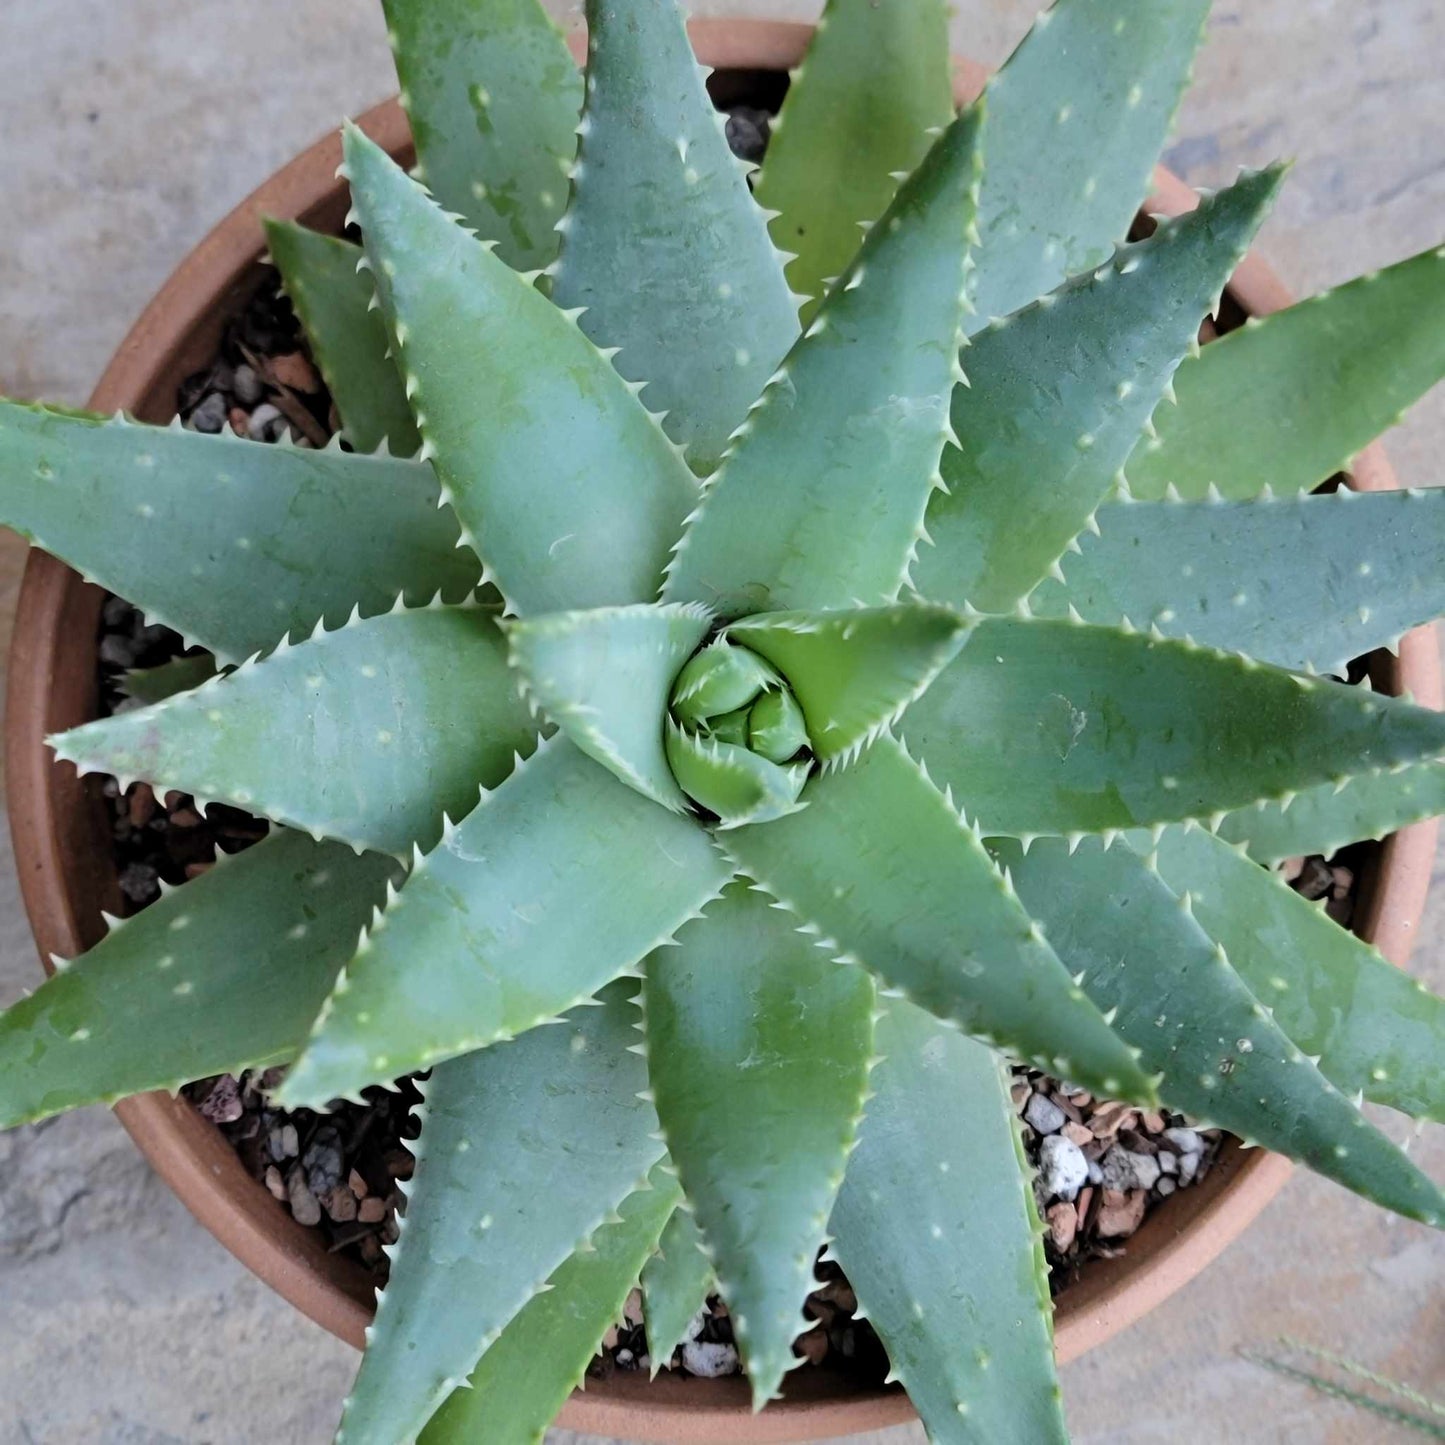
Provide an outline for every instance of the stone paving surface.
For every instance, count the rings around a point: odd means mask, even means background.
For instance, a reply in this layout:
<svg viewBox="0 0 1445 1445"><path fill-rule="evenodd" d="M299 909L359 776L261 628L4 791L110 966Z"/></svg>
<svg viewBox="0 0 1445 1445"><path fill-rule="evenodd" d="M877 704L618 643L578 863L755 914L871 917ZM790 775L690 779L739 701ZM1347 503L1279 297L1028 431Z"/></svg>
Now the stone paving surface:
<svg viewBox="0 0 1445 1445"><path fill-rule="evenodd" d="M393 89L375 0L249 0L245 6L151 0L8 0L0 9L0 51L9 61L0 95L0 392L79 403L133 317L176 262L229 207L342 114L361 110ZM253 1280L202 1232L152 1175L107 1113L93 1109L0 1139L0 1445L318 1445L327 1440L356 1359ZM1445 1397L1445 1242L1317 1180L1298 1175L1242 1242L1147 1321L1063 1372L1069 1411L1079 1445L1148 1445L1185 1439L1263 1445L1353 1445L1419 1438L1266 1374L1239 1353L1291 1333ZM1445 2L1430 0L1220 0L1169 159L1191 182L1208 186L1282 153L1297 158L1292 180L1260 246L1295 287L1313 290L1445 239ZM1032 0L960 0L956 47L995 62L1027 25ZM1445 398L1423 405L1391 439L1391 452L1407 483L1435 484L1445 446ZM0 861L0 1003L34 980L36 966L7 853ZM1425 917L1419 969L1445 987L1445 889ZM9 537L0 544L0 642L8 630L21 553ZM709 12L814 16L817 0L698 5ZM1422 1163L1445 1178L1445 1145L1438 1130L1416 1144ZM922 1441L916 1427L870 1437L878 1445ZM558 1430L552 1445L599 1445Z"/></svg>

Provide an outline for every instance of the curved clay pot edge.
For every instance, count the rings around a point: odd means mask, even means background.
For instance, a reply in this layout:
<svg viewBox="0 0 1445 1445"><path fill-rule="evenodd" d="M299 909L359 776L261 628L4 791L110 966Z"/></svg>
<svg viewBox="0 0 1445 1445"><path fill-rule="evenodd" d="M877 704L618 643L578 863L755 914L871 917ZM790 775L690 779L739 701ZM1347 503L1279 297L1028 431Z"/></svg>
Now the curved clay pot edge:
<svg viewBox="0 0 1445 1445"><path fill-rule="evenodd" d="M229 1147L189 1106L155 1094L123 1102L116 1112L168 1185L242 1262L319 1324L358 1345L369 1314L361 1271L345 1291L324 1282L337 1266L299 1226L278 1238L275 1204L244 1174ZM67 568L38 552L29 561L17 616L7 719L12 821L25 901L43 951L72 955L88 943L59 882L67 837L51 762L35 740L44 730L47 696L56 682L53 650L39 640L53 638L74 580ZM878 1428L914 1418L905 1396L895 1391L826 1396L839 1383L822 1377L810 1388L797 1376L793 1397L758 1417L748 1418L745 1386L739 1381L696 1382L663 1377L653 1384L622 1375L569 1402L561 1421L575 1429L660 1441L797 1440ZM255 267L258 215L303 216L319 207L341 155L333 136L315 145L250 196L189 255L127 336L97 387L91 404L103 411L134 400L183 341L201 305L208 306ZM1060 1359L1070 1360L1136 1319L1198 1272L1252 1221L1288 1176L1289 1165L1278 1157L1252 1151L1201 1185L1193 1212L1093 1289L1075 1287L1060 1302L1057 1343ZM1409 950L1433 862L1435 822L1407 829L1387 842L1365 930L1398 963ZM767 22L701 21L691 27L697 51L715 68L790 68L801 56L811 27ZM1440 672L1432 628L1408 636L1395 668L1421 701L1439 706ZM1262 313L1289 303L1289 293L1253 255L1242 264L1230 286L1249 311ZM398 107L391 101L366 113L362 128L395 154L407 151L409 130ZM1377 444L1356 462L1355 484L1370 490L1397 485ZM1194 193L1163 170L1156 177L1158 209L1175 212L1194 204ZM958 62L955 85L960 101L978 93L985 71L970 62Z"/></svg>

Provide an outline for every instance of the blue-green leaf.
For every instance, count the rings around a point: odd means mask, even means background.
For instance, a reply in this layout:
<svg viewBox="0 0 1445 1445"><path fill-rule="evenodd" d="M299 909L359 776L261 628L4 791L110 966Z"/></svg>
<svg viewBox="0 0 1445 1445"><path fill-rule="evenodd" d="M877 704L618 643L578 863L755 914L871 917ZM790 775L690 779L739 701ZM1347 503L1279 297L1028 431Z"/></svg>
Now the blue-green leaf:
<svg viewBox="0 0 1445 1445"><path fill-rule="evenodd" d="M765 390L707 489L669 566L666 599L700 601L728 619L758 611L835 608L890 602L896 599L918 540L946 434L949 395L961 373L957 361L965 275L979 170L979 111L973 108L945 132L870 233L855 261Z"/></svg>
<svg viewBox="0 0 1445 1445"><path fill-rule="evenodd" d="M833 1213L831 1248L889 1354L893 1378L901 1380L932 1441L945 1445L1060 1445L1067 1441L1054 1366L1051 1307L1040 1226L1008 1092L1006 1072L997 1057L903 1000L889 1000L877 1024L876 1045L882 1057L870 1080L874 1092Z"/></svg>
<svg viewBox="0 0 1445 1445"><path fill-rule="evenodd" d="M795 305L763 214L750 195L745 168L733 157L688 40L681 15L671 0L590 0L586 99L571 200L560 226L563 245L553 273L552 298L562 308L584 307L579 324L600 347L621 349L613 362L624 377L644 384L640 400L665 416L663 424L699 473L708 473L799 332Z"/></svg>
<svg viewBox="0 0 1445 1445"><path fill-rule="evenodd" d="M418 151L417 174L447 210L457 213L485 239L496 242L502 260L521 271L546 266L556 253L555 225L567 198L567 173L574 157L583 83L557 25L536 0L382 0L401 93Z"/></svg>
<svg viewBox="0 0 1445 1445"><path fill-rule="evenodd" d="M417 1160L399 1240L391 1251L392 1269L337 1436L337 1445L397 1445L414 1440L438 1404L463 1383L485 1351L544 1289L548 1280L645 1180L661 1155L654 1109L641 1098L647 1080L641 1060L627 1048L636 1037L636 984L621 981L599 995L600 1007L578 1008L554 1027L536 1030L505 1046L481 1050L439 1066L426 1084L422 1136L411 1148Z"/></svg>
<svg viewBox="0 0 1445 1445"><path fill-rule="evenodd" d="M647 960L644 996L650 1079L663 1134L715 1266L750 1380L755 1408L774 1396L785 1372L795 1365L790 1343L803 1327L802 1303L812 1288L814 1262L861 1114L871 1052L873 987L864 971L835 964L798 932L796 919L739 880L705 914L679 931L676 946L655 951Z"/></svg>
<svg viewBox="0 0 1445 1445"><path fill-rule="evenodd" d="M275 644L292 629L309 629L321 618L335 626L358 604L363 615L384 612L402 592L410 602L424 601L441 589L449 602L469 594L479 578L475 557L459 548L455 520L437 509L438 487L428 468L408 461L245 442L228 434L211 436L0 401L0 522L160 621L232 663ZM160 551L173 560L158 566Z"/></svg>
<svg viewBox="0 0 1445 1445"><path fill-rule="evenodd" d="M420 861L346 969L301 1056L282 1087L287 1106L312 1106L524 1032L580 1002L609 981L629 971L720 890L731 873L694 819L666 812L559 737L546 743Z"/></svg>
<svg viewBox="0 0 1445 1445"><path fill-rule="evenodd" d="M353 127L345 135L346 164L381 305L388 316L423 443L464 532L513 610L526 613L653 601L669 552L697 495L695 480L675 447L576 323L439 209L379 148Z"/></svg>

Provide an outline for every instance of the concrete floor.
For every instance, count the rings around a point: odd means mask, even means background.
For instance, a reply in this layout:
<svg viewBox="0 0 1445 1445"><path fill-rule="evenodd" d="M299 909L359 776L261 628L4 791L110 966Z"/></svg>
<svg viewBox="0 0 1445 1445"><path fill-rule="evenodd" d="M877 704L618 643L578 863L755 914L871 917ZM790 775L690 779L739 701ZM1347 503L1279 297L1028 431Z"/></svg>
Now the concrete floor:
<svg viewBox="0 0 1445 1445"><path fill-rule="evenodd" d="M196 0L6 0L0 7L0 51L9 61L0 95L0 392L79 403L142 303L211 223L314 135L393 88L374 0ZM0 1445L310 1445L327 1440L356 1358L257 1284L196 1226L143 1165L110 1115L96 1109L0 1139ZM1148 1445L1179 1440L1325 1445L1418 1438L1267 1374L1239 1354L1291 1333L1445 1397L1445 1241L1373 1210L1330 1185L1301 1175L1223 1260L1138 1327L1064 1372L1070 1415L1080 1445ZM1294 176L1260 246L1295 287L1309 291L1439 242L1445 234L1445 0L1220 0L1169 160L1193 183L1212 184L1279 154L1296 157ZM1026 26L1033 0L961 0L954 33L958 48L997 61ZM1408 484L1436 484L1445 447L1445 396L1425 402L1390 441L1393 457ZM0 1003L34 977L34 957L7 856L0 859ZM1423 927L1420 972L1445 987L1445 891L1439 892ZM0 543L0 634L8 629L20 549ZM771 0L698 9L810 17L817 0ZM1445 1179L1445 1144L1438 1130L1415 1145L1422 1162ZM920 1442L921 1430L899 1430L874 1441ZM558 1431L553 1445L586 1445Z"/></svg>

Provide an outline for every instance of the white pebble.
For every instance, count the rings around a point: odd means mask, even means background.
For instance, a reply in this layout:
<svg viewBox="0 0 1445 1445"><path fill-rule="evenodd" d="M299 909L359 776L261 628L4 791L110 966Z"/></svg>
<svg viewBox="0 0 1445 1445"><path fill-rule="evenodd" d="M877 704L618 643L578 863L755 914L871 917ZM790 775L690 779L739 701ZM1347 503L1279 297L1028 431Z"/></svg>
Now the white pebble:
<svg viewBox="0 0 1445 1445"><path fill-rule="evenodd" d="M1174 1147L1176 1152L1182 1155L1201 1154L1204 1146L1201 1136L1193 1129L1181 1127L1173 1127L1165 1130L1163 1134L1164 1140Z"/></svg>
<svg viewBox="0 0 1445 1445"><path fill-rule="evenodd" d="M732 1344L714 1342L690 1341L682 1346L682 1364L693 1374L703 1378L716 1378L739 1373L739 1358L737 1350Z"/></svg>
<svg viewBox="0 0 1445 1445"><path fill-rule="evenodd" d="M1040 1161L1042 1181L1046 1196L1073 1200L1089 1177L1088 1162L1079 1147L1062 1135L1055 1134L1043 1138L1040 1151Z"/></svg>

